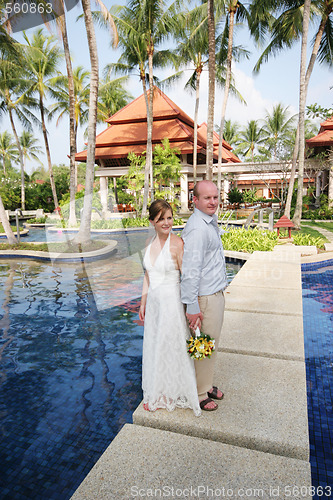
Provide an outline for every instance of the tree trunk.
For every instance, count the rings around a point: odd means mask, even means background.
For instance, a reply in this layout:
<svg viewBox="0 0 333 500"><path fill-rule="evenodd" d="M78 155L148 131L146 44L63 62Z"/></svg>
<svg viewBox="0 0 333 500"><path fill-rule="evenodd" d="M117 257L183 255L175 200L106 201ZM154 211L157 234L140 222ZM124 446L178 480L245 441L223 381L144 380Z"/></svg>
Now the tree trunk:
<svg viewBox="0 0 333 500"><path fill-rule="evenodd" d="M1 196L0 197L0 219L5 231L6 236L8 240L8 243L12 245L17 243L16 239L11 227L5 211Z"/></svg>
<svg viewBox="0 0 333 500"><path fill-rule="evenodd" d="M306 57L308 33L310 14L311 0L305 0L304 4L302 38L300 74L300 85L299 108L299 131L300 135L299 146L299 159L298 182L298 187L296 205L295 214L293 220L296 228L300 228L301 218L302 214L303 194L304 163L305 151L305 139L304 126L305 116L306 94L305 73L306 75Z"/></svg>
<svg viewBox="0 0 333 500"><path fill-rule="evenodd" d="M223 135L224 129L225 117L228 98L231 79L232 52L233 44L234 18L237 7L231 9L230 13L229 26L228 46L227 57L227 70L225 86L224 93L224 97L222 106L220 128L219 140L218 157L218 182L217 184L219 196L219 202L220 204L221 183L222 157Z"/></svg>
<svg viewBox="0 0 333 500"><path fill-rule="evenodd" d="M212 180L213 176L213 143L214 121L215 86L215 31L214 8L214 0L208 0L208 37L209 59L208 67L209 73L208 98L207 128L207 129L206 174L208 180Z"/></svg>
<svg viewBox="0 0 333 500"><path fill-rule="evenodd" d="M23 154L19 139L14 122L11 108L8 108L11 125L15 139L16 144L19 154L20 161L21 177L21 209L25 211L25 186L24 165L24 161Z"/></svg>
<svg viewBox="0 0 333 500"><path fill-rule="evenodd" d="M90 241L91 231L91 224L92 202L94 177L95 157L96 128L97 112L98 84L98 58L95 34L92 18L90 0L82 0L82 4L87 35L89 49L91 68L89 106L88 129L87 162L86 165L85 192L83 210L79 232L74 240L79 243Z"/></svg>
<svg viewBox="0 0 333 500"><path fill-rule="evenodd" d="M154 200L154 190L153 167L153 161L152 157L153 153L152 139L153 129L153 97L154 93L153 76L153 58L154 48L152 42L150 43L148 55L149 75L149 90L150 88L149 97L149 108L147 117L147 143L146 160L148 164L150 175L151 202L155 201ZM149 121L148 119L149 115Z"/></svg>
<svg viewBox="0 0 333 500"><path fill-rule="evenodd" d="M196 98L194 118L194 134L193 157L193 177L194 185L196 184L197 180L197 140L198 118L199 102L200 80L202 69L202 65L199 65L196 71ZM200 58L200 53L199 56Z"/></svg>
<svg viewBox="0 0 333 500"><path fill-rule="evenodd" d="M142 217L146 217L147 215L148 202L149 192L149 184L150 166L148 163L147 158L147 154L146 157L145 171L144 182L143 204L142 209ZM145 74L144 69L141 69L141 78L146 105L147 115L147 148L148 146L148 125L149 107L149 103L146 85Z"/></svg>
<svg viewBox="0 0 333 500"><path fill-rule="evenodd" d="M307 96L309 81L311 76L318 52L325 27L328 17L332 10L331 6L328 13L326 13L322 20L316 36L315 42L313 46L312 52L306 73L305 78L305 95ZM291 204L294 186L294 182L296 170L296 166L299 149L299 122L296 133L295 145L293 153L292 164L288 188L288 192L284 214L290 219Z"/></svg>
<svg viewBox="0 0 333 500"><path fill-rule="evenodd" d="M295 143L292 160L292 165L291 169L287 196L284 214L286 217L290 218L291 205L293 193L295 176L296 172L296 166L299 149L299 124L298 124L296 132Z"/></svg>
<svg viewBox="0 0 333 500"><path fill-rule="evenodd" d="M77 225L75 210L76 178L75 171L76 167L75 163L76 145L75 116L75 104L74 83L72 65L69 47L66 23L65 11L64 14L58 18L58 24L60 25L65 57L68 80L69 104L69 122L70 144L70 193L69 216L68 223L69 227Z"/></svg>
<svg viewBox="0 0 333 500"><path fill-rule="evenodd" d="M40 95L39 99L40 111L41 115L42 129L44 140L47 158L50 180L51 187L55 208L55 210L58 206L58 201L55 184L54 180L53 171L50 152L45 121L43 101L42 100L42 96Z"/></svg>

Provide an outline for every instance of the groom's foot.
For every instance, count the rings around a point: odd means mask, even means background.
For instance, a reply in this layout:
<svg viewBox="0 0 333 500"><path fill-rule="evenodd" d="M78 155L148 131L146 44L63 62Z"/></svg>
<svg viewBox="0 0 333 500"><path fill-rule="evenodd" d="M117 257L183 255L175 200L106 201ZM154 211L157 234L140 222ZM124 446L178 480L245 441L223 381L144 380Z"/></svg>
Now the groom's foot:
<svg viewBox="0 0 333 500"><path fill-rule="evenodd" d="M215 386L213 386L210 391L207 392L208 397L214 399L218 400L222 400L224 396L224 393L221 391Z"/></svg>
<svg viewBox="0 0 333 500"><path fill-rule="evenodd" d="M213 411L217 409L218 407L218 406L212 399L208 397L209 398L204 399L199 402L200 408L204 411Z"/></svg>

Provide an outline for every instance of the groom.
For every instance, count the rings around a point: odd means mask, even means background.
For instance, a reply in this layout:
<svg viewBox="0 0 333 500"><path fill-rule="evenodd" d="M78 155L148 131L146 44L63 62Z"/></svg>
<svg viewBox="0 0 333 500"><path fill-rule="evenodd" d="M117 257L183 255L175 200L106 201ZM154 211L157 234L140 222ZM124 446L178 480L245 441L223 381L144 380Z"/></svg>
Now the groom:
<svg viewBox="0 0 333 500"><path fill-rule="evenodd" d="M218 206L218 189L212 181L203 180L198 182L194 187L193 196L195 207L194 212L189 219L182 233L182 237L184 241L184 253L182 267L181 292L181 300L186 306L186 315L191 329L200 328L202 332L214 337L216 349L210 357L202 360L195 361L197 387L201 410L209 411L217 410L218 405L212 399L223 399L223 394L217 387L213 386L213 380L214 368L223 320L224 310L224 298L223 291L227 286L227 280L223 248L215 213Z"/></svg>

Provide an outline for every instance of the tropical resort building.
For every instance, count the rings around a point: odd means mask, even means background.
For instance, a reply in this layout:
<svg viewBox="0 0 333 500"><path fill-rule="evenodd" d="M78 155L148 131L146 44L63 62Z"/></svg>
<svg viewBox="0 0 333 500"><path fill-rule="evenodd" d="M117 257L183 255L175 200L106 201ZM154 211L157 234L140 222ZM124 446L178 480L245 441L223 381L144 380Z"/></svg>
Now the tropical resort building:
<svg viewBox="0 0 333 500"><path fill-rule="evenodd" d="M95 174L100 180L100 189L103 211L107 213L109 177L113 179L116 188L116 178L127 173L129 166L128 153L133 152L139 155L145 153L147 141L147 118L145 96L142 94L107 120L108 127L96 137L95 161L99 168ZM181 212L186 214L190 205L193 180L194 120L159 89L155 86L153 101L153 145L160 144L164 138L168 138L171 146L179 150L181 162L180 194ZM232 147L223 139L222 148L222 172L223 178L221 200L227 203L227 195L231 186L243 191L255 189L258 197L262 197L268 200L283 195L283 191L287 190L290 176L291 161L250 162L244 163L232 152ZM329 172L328 162L308 159L305 164L304 187L304 195L310 187L314 187L318 199L321 192L328 192ZM198 126L197 141L197 180L205 178L206 160L207 125L204 123ZM321 124L319 135L307 141L307 145L316 151L333 146L333 118ZM217 170L219 135L214 131L213 177L217 179ZM87 151L85 150L76 154L76 161L86 162ZM333 182L331 177L330 186L332 199Z"/></svg>
<svg viewBox="0 0 333 500"><path fill-rule="evenodd" d="M307 146L317 157L317 163L316 192L327 192L328 198L329 200L333 200L333 153L331 152L333 145L333 117L330 118L321 123L319 133L306 141Z"/></svg>
<svg viewBox="0 0 333 500"><path fill-rule="evenodd" d="M147 118L145 98L141 95L107 120L108 127L96 137L95 162L99 167L95 174L100 180L101 194L103 209L107 210L108 186L108 178L115 179L127 173L129 166L128 153L133 152L140 155L146 150L147 138ZM181 161L181 211L188 212L189 191L193 186L193 158L194 136L194 121L178 106L159 89L155 87L153 101L153 134L152 139L153 145L160 144L164 138L168 138L171 146L179 150ZM197 142L197 173L198 179L204 178L206 167L206 143L207 127L205 123L198 127ZM222 163L238 163L241 161L232 152L232 148L227 142L223 140L222 155ZM214 133L214 164L218 159L218 149L219 135ZM76 153L76 161L86 162L87 150Z"/></svg>

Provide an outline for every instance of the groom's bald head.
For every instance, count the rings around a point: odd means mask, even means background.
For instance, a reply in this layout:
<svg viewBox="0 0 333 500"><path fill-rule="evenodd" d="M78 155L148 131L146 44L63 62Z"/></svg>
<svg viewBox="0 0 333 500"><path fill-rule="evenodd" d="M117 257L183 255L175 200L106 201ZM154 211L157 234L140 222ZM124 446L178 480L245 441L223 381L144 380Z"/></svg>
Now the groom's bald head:
<svg viewBox="0 0 333 500"><path fill-rule="evenodd" d="M193 192L193 200L196 208L200 210L208 215L213 215L217 209L218 203L218 191L216 185L212 181L204 180L196 183Z"/></svg>

